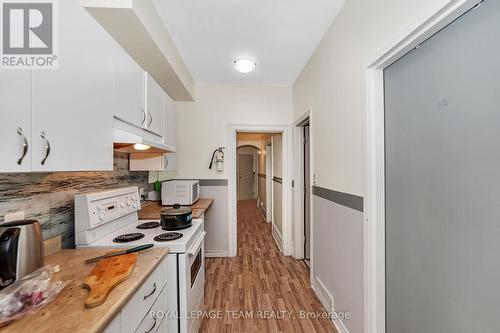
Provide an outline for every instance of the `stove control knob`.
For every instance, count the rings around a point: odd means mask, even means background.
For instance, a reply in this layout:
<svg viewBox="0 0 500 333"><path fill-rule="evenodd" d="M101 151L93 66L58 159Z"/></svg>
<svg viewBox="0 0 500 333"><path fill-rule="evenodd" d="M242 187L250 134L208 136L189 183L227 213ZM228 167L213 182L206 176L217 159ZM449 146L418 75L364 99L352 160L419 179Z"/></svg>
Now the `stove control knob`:
<svg viewBox="0 0 500 333"><path fill-rule="evenodd" d="M105 217L104 214L99 214L99 220L102 221L103 221Z"/></svg>
<svg viewBox="0 0 500 333"><path fill-rule="evenodd" d="M104 209L103 208L103 204L102 203L98 203L100 204L97 204L97 208L100 210Z"/></svg>
<svg viewBox="0 0 500 333"><path fill-rule="evenodd" d="M134 195L133 197L132 195L132 200L135 201L137 201L137 197Z"/></svg>
<svg viewBox="0 0 500 333"><path fill-rule="evenodd" d="M125 207L125 202L123 202L119 205L123 208Z"/></svg>
<svg viewBox="0 0 500 333"><path fill-rule="evenodd" d="M138 204L136 203L134 203L133 207L136 208L138 208Z"/></svg>
<svg viewBox="0 0 500 333"><path fill-rule="evenodd" d="M129 199L127 199L127 205L130 206L131 204L131 200Z"/></svg>

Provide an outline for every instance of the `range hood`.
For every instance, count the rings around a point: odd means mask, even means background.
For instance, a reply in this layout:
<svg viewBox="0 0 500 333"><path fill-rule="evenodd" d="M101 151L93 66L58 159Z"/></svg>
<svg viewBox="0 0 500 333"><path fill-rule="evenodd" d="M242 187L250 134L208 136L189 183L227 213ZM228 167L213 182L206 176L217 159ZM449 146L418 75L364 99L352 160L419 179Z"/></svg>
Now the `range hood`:
<svg viewBox="0 0 500 333"><path fill-rule="evenodd" d="M154 141L146 139L136 134L131 133L120 129L114 128L114 150L121 152L130 153L168 153L175 152L175 149L167 145ZM144 145L152 147L146 150L138 150L133 146L137 144Z"/></svg>

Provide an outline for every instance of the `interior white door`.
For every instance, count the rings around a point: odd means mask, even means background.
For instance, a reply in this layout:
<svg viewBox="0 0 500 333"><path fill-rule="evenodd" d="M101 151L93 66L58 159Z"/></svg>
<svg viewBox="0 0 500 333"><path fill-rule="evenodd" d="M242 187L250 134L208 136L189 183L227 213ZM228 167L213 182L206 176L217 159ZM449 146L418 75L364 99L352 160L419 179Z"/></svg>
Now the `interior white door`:
<svg viewBox="0 0 500 333"><path fill-rule="evenodd" d="M144 105L144 71L126 51L117 43L115 43L113 51L115 78L115 107L114 114L117 118L130 124L141 128L145 126L146 122L146 113Z"/></svg>
<svg viewBox="0 0 500 333"><path fill-rule="evenodd" d="M55 70L33 70L32 93L32 170L37 171L64 171L113 170L113 133L112 129L113 91L113 79L112 46L114 42L104 30L81 6L78 0L59 1L59 68Z"/></svg>
<svg viewBox="0 0 500 333"><path fill-rule="evenodd" d="M164 97L165 93L156 81L152 77L150 74L145 72L146 100L146 109L147 117L145 128L149 131L157 135L162 136L164 135L163 127L164 125Z"/></svg>
<svg viewBox="0 0 500 333"><path fill-rule="evenodd" d="M238 189L239 196L239 200L248 200L253 198L254 190L253 192L254 180L253 171L254 163L254 159L253 155L249 154L239 154L238 157L239 161L238 166L239 183L238 181L239 188Z"/></svg>
<svg viewBox="0 0 500 333"><path fill-rule="evenodd" d="M0 77L0 150L2 154L0 161L0 172L18 172L31 170L31 70L2 70Z"/></svg>

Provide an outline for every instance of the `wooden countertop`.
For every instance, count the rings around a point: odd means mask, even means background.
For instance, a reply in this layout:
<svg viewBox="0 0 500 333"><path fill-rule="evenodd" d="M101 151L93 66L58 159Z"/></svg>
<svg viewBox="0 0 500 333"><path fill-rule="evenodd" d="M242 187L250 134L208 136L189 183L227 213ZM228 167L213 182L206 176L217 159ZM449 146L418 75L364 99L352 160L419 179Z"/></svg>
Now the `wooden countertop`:
<svg viewBox="0 0 500 333"><path fill-rule="evenodd" d="M141 209L138 213L139 220L155 220L160 219L160 210L169 206L162 206L160 202L148 202L143 204ZM210 208L214 201L213 199L200 199L196 203L190 206L193 209L192 216L195 220L203 214Z"/></svg>
<svg viewBox="0 0 500 333"><path fill-rule="evenodd" d="M86 249L63 250L45 258L45 264L59 264L62 270L55 274L54 278L59 280L70 281L54 301L43 308L32 314L19 319L7 326L0 329L2 333L17 332L15 333L28 332L46 333L63 332L79 333L102 332L153 271L161 261L169 252L168 248L153 248L139 253L137 261L131 276L112 290L103 304L97 307L89 309L85 308L84 304L89 291L82 287L82 282L96 264L85 264L84 260L106 253L107 249L99 248Z"/></svg>

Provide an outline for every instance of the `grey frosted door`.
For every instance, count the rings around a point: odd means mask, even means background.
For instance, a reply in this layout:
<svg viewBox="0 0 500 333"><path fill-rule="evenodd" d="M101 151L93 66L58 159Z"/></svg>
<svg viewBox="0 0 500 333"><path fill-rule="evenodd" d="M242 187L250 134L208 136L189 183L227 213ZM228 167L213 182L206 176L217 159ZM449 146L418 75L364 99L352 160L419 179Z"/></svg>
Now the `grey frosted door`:
<svg viewBox="0 0 500 333"><path fill-rule="evenodd" d="M386 321L387 333L500 333L500 1L486 0L480 7L466 14L385 70L386 196Z"/></svg>

